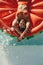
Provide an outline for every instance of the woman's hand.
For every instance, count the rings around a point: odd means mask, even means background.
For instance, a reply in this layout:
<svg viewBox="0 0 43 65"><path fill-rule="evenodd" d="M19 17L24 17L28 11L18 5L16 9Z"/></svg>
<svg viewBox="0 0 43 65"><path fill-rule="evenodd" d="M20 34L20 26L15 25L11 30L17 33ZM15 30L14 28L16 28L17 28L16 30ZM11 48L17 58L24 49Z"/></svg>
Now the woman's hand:
<svg viewBox="0 0 43 65"><path fill-rule="evenodd" d="M21 35L19 38L18 36L18 41L21 41L23 37Z"/></svg>

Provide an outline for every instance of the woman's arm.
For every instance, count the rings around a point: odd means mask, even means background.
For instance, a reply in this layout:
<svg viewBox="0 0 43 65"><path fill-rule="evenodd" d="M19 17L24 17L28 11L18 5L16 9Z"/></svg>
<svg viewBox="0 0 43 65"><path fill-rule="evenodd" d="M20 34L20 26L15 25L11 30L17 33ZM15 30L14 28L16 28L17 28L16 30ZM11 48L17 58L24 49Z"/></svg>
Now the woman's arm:
<svg viewBox="0 0 43 65"><path fill-rule="evenodd" d="M12 27L16 27L15 26L18 20L17 16L12 23Z"/></svg>
<svg viewBox="0 0 43 65"><path fill-rule="evenodd" d="M14 30L20 35L21 35L21 33L18 28L15 27L16 23L17 25L18 20L17 16L16 19L13 21L12 26L10 29L11 31L15 31Z"/></svg>
<svg viewBox="0 0 43 65"><path fill-rule="evenodd" d="M18 28L14 28L14 29L20 36L22 34L19 30Z"/></svg>
<svg viewBox="0 0 43 65"><path fill-rule="evenodd" d="M12 23L12 27L9 29L12 31L14 31L15 27L15 25L16 25L18 20L17 17L16 17Z"/></svg>

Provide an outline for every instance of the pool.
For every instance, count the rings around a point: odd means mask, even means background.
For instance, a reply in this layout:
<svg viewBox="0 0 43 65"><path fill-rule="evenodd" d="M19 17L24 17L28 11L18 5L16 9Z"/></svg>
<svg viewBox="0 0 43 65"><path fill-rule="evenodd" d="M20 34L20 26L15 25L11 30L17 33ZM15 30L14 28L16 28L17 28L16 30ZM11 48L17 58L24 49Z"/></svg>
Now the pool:
<svg viewBox="0 0 43 65"><path fill-rule="evenodd" d="M27 39L27 38L22 40L21 42L17 42L17 38L15 37L13 37L6 33L1 31L0 29L0 65L43 65L43 32L34 36L34 37Z"/></svg>

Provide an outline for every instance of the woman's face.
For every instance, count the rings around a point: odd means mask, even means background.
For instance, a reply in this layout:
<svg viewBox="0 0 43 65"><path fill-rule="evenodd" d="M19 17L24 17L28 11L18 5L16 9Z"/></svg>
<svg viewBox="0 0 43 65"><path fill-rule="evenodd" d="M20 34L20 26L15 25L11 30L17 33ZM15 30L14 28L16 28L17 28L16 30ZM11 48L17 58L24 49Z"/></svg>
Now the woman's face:
<svg viewBox="0 0 43 65"><path fill-rule="evenodd" d="M19 24L20 29L21 28L25 28L25 24L26 25L23 19L22 19Z"/></svg>

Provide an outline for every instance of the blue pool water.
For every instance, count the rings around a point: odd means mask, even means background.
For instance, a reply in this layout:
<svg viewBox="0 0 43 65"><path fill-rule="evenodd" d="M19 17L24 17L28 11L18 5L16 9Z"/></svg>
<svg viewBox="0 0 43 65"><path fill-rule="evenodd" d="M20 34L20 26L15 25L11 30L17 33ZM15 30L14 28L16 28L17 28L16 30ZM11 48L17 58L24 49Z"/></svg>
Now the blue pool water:
<svg viewBox="0 0 43 65"><path fill-rule="evenodd" d="M17 42L17 38L15 37L9 36L11 35L4 33L6 32L2 32L0 29L0 65L43 65L43 32L40 33L31 38L27 39L23 39L21 42Z"/></svg>
<svg viewBox="0 0 43 65"><path fill-rule="evenodd" d="M43 45L43 32L35 35L34 37L28 39L26 38L24 39L20 42L18 42L16 37L13 37L6 33L1 31L0 29L0 44L9 45Z"/></svg>
<svg viewBox="0 0 43 65"><path fill-rule="evenodd" d="M38 46L35 45L31 46L0 46L0 65L43 65L43 45L39 46L41 45Z"/></svg>

